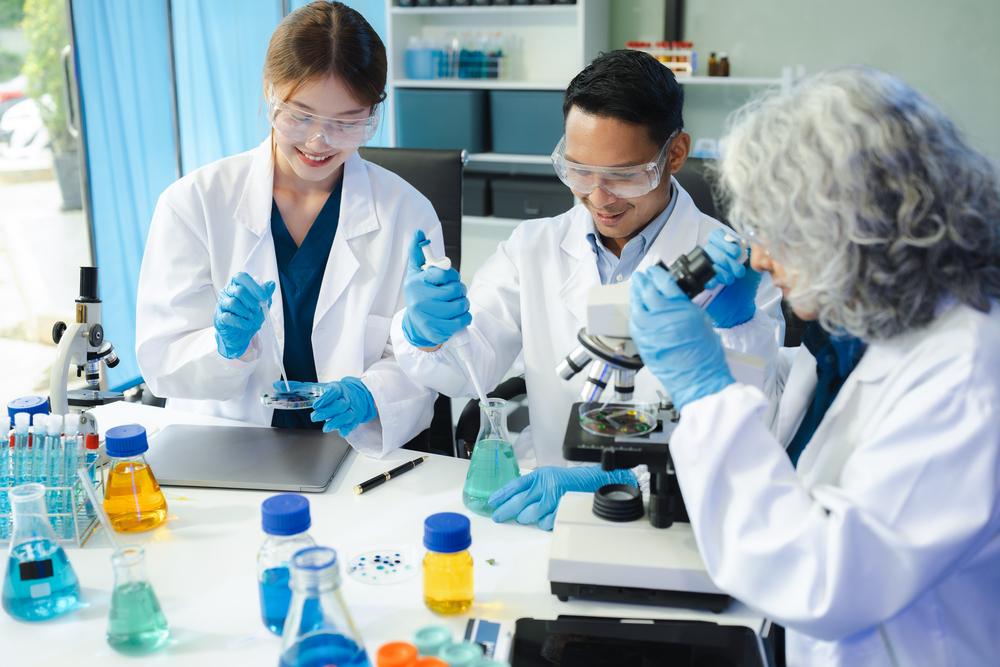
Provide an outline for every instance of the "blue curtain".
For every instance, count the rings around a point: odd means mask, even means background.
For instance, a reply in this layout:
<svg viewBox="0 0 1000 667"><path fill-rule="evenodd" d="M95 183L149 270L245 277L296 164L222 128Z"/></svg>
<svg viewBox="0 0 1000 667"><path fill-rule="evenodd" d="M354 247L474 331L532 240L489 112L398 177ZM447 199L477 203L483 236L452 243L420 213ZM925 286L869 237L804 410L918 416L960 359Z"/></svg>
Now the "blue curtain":
<svg viewBox="0 0 1000 667"><path fill-rule="evenodd" d="M182 171L187 173L207 163L254 147L266 137L269 129L262 88L262 70L270 36L282 17L280 0L173 0L172 5L177 100L178 104Z"/></svg>
<svg viewBox="0 0 1000 667"><path fill-rule="evenodd" d="M73 28L91 204L90 217L99 273L100 295L104 303L103 322L107 339L114 344L121 364L107 373L111 386L117 390L133 386L141 380L134 354L136 285L146 234L158 194L177 177L170 83L166 2L121 0L72 2Z"/></svg>

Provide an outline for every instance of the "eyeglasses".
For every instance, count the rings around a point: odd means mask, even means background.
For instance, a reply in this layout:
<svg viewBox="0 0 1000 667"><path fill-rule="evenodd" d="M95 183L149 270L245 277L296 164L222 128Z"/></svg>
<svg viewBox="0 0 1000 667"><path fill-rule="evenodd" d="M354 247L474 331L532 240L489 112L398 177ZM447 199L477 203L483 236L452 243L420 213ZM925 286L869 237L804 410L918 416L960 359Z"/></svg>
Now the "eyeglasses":
<svg viewBox="0 0 1000 667"><path fill-rule="evenodd" d="M556 174L563 183L577 194L588 195L599 187L619 198L635 198L647 194L660 184L665 166L668 148L679 130L675 130L668 138L654 160L644 164L622 167L603 167L579 164L565 159L565 136L561 138L551 156L552 161Z"/></svg>
<svg viewBox="0 0 1000 667"><path fill-rule="evenodd" d="M269 102L269 117L272 127L290 141L298 143L307 143L319 136L329 148L355 148L364 144L375 135L378 125L378 114L374 113L366 118L356 119L340 119L321 116L307 112L293 105L279 101L271 94Z"/></svg>

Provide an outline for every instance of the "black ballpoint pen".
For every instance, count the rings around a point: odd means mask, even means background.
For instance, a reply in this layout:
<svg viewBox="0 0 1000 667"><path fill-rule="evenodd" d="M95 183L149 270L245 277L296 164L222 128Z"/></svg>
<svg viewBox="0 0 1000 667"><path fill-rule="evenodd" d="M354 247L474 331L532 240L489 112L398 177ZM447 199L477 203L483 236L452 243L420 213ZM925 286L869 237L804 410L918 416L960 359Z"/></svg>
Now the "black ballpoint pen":
<svg viewBox="0 0 1000 667"><path fill-rule="evenodd" d="M423 456L402 464L388 471L354 486L354 494L359 495L370 490L395 477L412 469L423 462L428 456Z"/></svg>

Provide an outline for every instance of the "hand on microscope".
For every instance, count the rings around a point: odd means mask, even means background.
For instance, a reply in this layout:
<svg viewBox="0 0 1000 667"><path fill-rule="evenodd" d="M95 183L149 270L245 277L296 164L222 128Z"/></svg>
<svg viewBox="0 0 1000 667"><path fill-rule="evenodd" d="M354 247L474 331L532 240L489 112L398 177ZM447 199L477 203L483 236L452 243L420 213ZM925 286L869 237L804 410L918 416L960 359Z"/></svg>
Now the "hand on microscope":
<svg viewBox="0 0 1000 667"><path fill-rule="evenodd" d="M423 268L425 260L422 248L429 243L422 230L417 230L411 247L406 277L404 283L404 295L406 307L402 322L403 333L409 343L422 349L435 349L447 341L457 332L469 326L472 320L466 287L462 283L458 272L452 268L445 270L432 266Z"/></svg>
<svg viewBox="0 0 1000 667"><path fill-rule="evenodd" d="M499 523L514 519L521 524L537 524L542 530L551 531L554 524L556 510L563 494L569 491L594 492L606 484L624 484L639 486L631 470L604 471L598 466L561 467L545 466L513 480L492 494L489 499L490 506L495 508L491 519Z"/></svg>
<svg viewBox="0 0 1000 667"><path fill-rule="evenodd" d="M321 394L312 405L311 422L325 422L322 430L327 433L336 430L345 438L358 426L366 423L377 417L377 410L374 398L370 391L359 378L348 376L339 381L324 383L289 381L287 385L284 381L276 381L273 386L276 391L283 392L288 391L295 392L306 389L317 388L321 389Z"/></svg>
<svg viewBox="0 0 1000 667"><path fill-rule="evenodd" d="M711 302L706 309L716 328L730 328L749 321L755 314L755 298L762 275L747 266L743 248L731 233L721 229L712 232L704 249L712 260L716 275L706 285L707 290L723 285L722 290Z"/></svg>
<svg viewBox="0 0 1000 667"><path fill-rule="evenodd" d="M272 280L261 286L245 272L240 272L231 278L226 287L220 292L213 320L218 351L220 355L227 359L235 359L241 357L246 351L253 337L263 324L265 316L262 303L270 304L276 285Z"/></svg>
<svg viewBox="0 0 1000 667"><path fill-rule="evenodd" d="M718 392L734 382L725 358L721 342L704 311L699 308L682 292L668 272L661 267L656 266L633 275L631 290L630 333L645 365L666 389L678 411L692 401Z"/></svg>

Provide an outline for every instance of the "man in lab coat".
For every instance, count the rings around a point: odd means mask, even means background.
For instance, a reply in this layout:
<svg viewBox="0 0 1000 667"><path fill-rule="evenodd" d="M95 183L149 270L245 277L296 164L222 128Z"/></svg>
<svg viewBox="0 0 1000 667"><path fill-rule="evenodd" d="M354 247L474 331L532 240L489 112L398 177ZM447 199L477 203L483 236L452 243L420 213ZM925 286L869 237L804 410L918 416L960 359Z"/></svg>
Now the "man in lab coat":
<svg viewBox="0 0 1000 667"><path fill-rule="evenodd" d="M706 247L718 270L717 284L724 287L706 310L728 349L767 360L775 355L783 333L779 292L757 272L747 270L738 262L739 247L723 238L723 224L700 212L672 175L682 168L689 151L691 137L683 131L682 90L671 71L646 53L624 50L603 54L572 80L564 98L565 135L552 155L556 172L581 202L559 217L524 221L479 270L468 296L454 269L421 268L419 238L413 247L404 291L407 307L394 317L391 340L399 365L412 380L451 396L474 395L474 387L463 366L442 344L458 331L468 327L470 352L480 380L487 391L501 381L519 355L523 356L531 425L514 446L520 466L537 469L496 493L491 501L496 521L513 519L550 530L561 493L569 490L590 491L610 482L637 484L632 471L604 472L593 466L567 467L561 453L567 414L579 395L584 373L566 383L555 374L555 366L576 344L576 333L584 326L587 294L593 286L628 281L633 271L662 261L669 263L700 245ZM636 398L656 400L659 383L643 370L636 377Z"/></svg>

